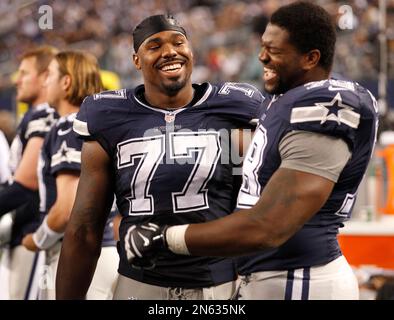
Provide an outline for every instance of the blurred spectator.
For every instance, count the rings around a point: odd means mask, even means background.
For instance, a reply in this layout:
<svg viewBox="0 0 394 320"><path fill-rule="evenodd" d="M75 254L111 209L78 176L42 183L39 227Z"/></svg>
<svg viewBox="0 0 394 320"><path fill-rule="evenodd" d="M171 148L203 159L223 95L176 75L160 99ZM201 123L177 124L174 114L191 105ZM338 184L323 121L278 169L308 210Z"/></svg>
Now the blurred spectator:
<svg viewBox="0 0 394 320"><path fill-rule="evenodd" d="M123 87L132 87L142 81L131 63L132 47L131 30L145 16L160 13L170 12L176 14L177 18L186 28L193 45L195 54L195 70L194 81L247 81L260 86L261 67L256 57L260 46L260 36L264 30L268 17L278 6L292 1L286 0L246 0L217 1L205 0L171 0L167 1L147 0L85 0L55 1L1 0L0 5L0 89L10 86L10 74L16 70L17 62L16 57L34 44L46 43L61 48L84 49L94 54L99 60L101 68L116 72L120 77ZM342 1L328 0L319 2L332 14L338 25L337 53L333 70L353 80L377 80L379 69L379 45L378 41L379 21L379 1L355 0ZM389 55L389 76L394 77L394 0L389 0L387 4L387 28ZM43 4L49 5L53 10L53 30L41 30L37 22L41 15L37 9ZM340 29L344 5L352 10L348 12L351 22L346 28Z"/></svg>

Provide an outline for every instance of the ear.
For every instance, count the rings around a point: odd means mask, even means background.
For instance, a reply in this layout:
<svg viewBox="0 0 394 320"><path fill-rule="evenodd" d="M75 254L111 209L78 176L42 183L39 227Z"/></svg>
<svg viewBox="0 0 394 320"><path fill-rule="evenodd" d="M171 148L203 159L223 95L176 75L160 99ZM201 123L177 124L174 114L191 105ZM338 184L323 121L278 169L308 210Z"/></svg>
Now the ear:
<svg viewBox="0 0 394 320"><path fill-rule="evenodd" d="M42 84L40 85L44 87L46 86L46 82L48 75L48 70L47 70L43 71L43 72L39 74L38 78L40 82L38 82Z"/></svg>
<svg viewBox="0 0 394 320"><path fill-rule="evenodd" d="M133 61L135 65L138 70L141 70L140 60L138 55L137 54L133 54Z"/></svg>
<svg viewBox="0 0 394 320"><path fill-rule="evenodd" d="M67 92L68 90L71 86L71 81L72 83L70 75L64 75L61 79L61 86L64 91Z"/></svg>
<svg viewBox="0 0 394 320"><path fill-rule="evenodd" d="M308 71L316 67L318 64L320 60L321 54L319 50L317 49L313 49L304 55L303 64L303 69Z"/></svg>

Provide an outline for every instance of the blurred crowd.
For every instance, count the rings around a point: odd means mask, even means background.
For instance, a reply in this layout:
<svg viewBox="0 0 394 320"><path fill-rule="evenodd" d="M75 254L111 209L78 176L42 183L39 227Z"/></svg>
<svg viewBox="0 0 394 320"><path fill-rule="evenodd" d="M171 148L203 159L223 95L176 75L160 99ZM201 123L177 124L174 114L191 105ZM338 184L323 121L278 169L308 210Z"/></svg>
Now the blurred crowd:
<svg viewBox="0 0 394 320"><path fill-rule="evenodd" d="M141 82L140 77L131 63L132 46L131 29L146 16L157 13L170 12L176 14L176 18L184 25L193 44L196 58L193 80L197 82L208 80L247 81L260 86L261 66L257 59L259 48L259 36L264 29L269 16L276 8L291 1L255 0L240 1L236 0L170 0L166 1L154 0L73 0L65 1L55 0L49 1L35 0L1 0L0 5L0 102L2 89L12 86L10 75L17 69L17 57L28 48L38 44L51 44L61 49L68 48L88 50L98 58L102 68L114 71L120 76L123 87L130 87ZM354 80L365 79L377 79L379 67L379 46L378 42L379 24L379 1L356 0L342 1L316 1L325 7L333 16L337 22L338 30L338 40L335 71ZM394 78L394 0L387 0L387 17L390 59L389 74ZM40 29L38 22L43 13L38 10L42 5L49 5L53 13L53 29L46 30Z"/></svg>

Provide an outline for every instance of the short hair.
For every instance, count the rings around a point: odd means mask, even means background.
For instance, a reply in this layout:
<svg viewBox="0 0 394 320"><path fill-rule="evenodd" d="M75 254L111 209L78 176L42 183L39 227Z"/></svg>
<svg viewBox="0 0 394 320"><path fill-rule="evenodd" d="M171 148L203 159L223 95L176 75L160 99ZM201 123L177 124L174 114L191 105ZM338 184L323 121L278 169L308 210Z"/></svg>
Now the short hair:
<svg viewBox="0 0 394 320"><path fill-rule="evenodd" d="M55 57L55 58L59 65L59 70L61 75L69 75L71 78L71 85L66 95L67 101L73 105L80 106L86 96L103 91L103 86L100 75L100 72L97 60L94 56L86 52L78 51L70 51L59 52Z"/></svg>
<svg viewBox="0 0 394 320"><path fill-rule="evenodd" d="M55 48L51 46L44 45L44 46L37 47L29 50L22 54L21 58L19 59L21 60L33 57L35 58L35 61L36 69L39 74L47 70L49 64L54 57L58 52L59 51Z"/></svg>
<svg viewBox="0 0 394 320"><path fill-rule="evenodd" d="M302 53L306 53L314 49L318 49L321 55L319 65L329 72L332 67L335 50L336 37L335 26L331 17L328 12L318 5L303 1L299 1L280 8L274 12L270 19L270 23L286 29L289 34L289 42L293 45Z"/></svg>

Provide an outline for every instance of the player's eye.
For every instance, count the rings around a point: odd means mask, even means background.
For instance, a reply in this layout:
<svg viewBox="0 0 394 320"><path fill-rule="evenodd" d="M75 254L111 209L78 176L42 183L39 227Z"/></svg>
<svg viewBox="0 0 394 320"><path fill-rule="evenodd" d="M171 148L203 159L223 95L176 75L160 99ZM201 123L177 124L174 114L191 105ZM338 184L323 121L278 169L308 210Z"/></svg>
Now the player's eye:
<svg viewBox="0 0 394 320"><path fill-rule="evenodd" d="M267 49L269 53L274 54L280 54L281 52L280 50L276 48L268 47Z"/></svg>
<svg viewBox="0 0 394 320"><path fill-rule="evenodd" d="M160 44L156 43L151 43L153 44L149 44L147 47L147 49L152 51L156 50L160 48Z"/></svg>

